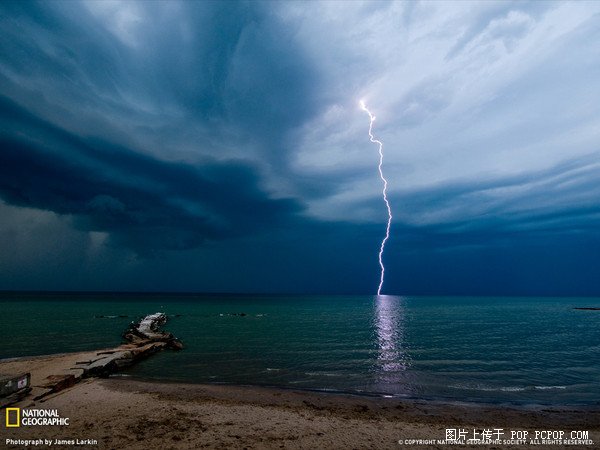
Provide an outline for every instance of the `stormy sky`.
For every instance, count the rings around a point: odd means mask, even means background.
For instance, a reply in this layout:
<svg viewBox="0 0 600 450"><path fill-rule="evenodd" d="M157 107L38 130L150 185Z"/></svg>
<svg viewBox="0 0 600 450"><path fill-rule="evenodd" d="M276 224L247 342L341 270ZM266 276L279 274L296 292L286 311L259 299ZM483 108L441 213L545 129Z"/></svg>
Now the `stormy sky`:
<svg viewBox="0 0 600 450"><path fill-rule="evenodd" d="M373 133L384 143L384 166L394 220L384 259L386 266L385 294L547 295L600 295L600 3L596 2L233 2L115 2L1 2L0 6L0 289L200 291L217 292L375 293L379 276L377 254L387 218L377 171L377 148L368 142L368 118L358 105L362 98L377 117Z"/></svg>

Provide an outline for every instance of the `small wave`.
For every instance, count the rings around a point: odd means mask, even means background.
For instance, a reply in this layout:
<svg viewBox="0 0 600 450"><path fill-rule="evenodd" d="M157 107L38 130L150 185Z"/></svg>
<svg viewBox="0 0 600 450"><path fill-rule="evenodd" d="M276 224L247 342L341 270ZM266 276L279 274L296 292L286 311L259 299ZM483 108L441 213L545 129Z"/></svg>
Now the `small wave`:
<svg viewBox="0 0 600 450"><path fill-rule="evenodd" d="M474 390L478 391L491 392L497 391L506 392L521 392L529 390L544 390L563 389L567 389L567 386L558 385L554 386L530 386L526 387L518 386L510 386L498 387L482 386L456 385L450 387L457 389Z"/></svg>
<svg viewBox="0 0 600 450"><path fill-rule="evenodd" d="M267 371L281 371L281 369L277 368L266 368Z"/></svg>
<svg viewBox="0 0 600 450"><path fill-rule="evenodd" d="M341 376L343 375L338 373L318 372L305 372L305 375L312 376L318 376L337 377Z"/></svg>
<svg viewBox="0 0 600 450"><path fill-rule="evenodd" d="M477 387L463 387L463 389L475 390L487 392L493 392L497 391L508 392L521 392L526 390L526 388L524 387L509 386L505 387L483 387L479 386Z"/></svg>
<svg viewBox="0 0 600 450"><path fill-rule="evenodd" d="M499 389L500 391L511 392L519 392L529 390L543 390L562 389L566 389L566 386L536 386L530 387L532 386L528 387L503 387ZM494 389L489 389L492 390Z"/></svg>
<svg viewBox="0 0 600 450"><path fill-rule="evenodd" d="M499 388L500 391L511 392L519 392L529 390L546 390L561 389L565 389L568 387L564 386L535 386L531 387L505 387ZM491 390L495 390L493 389L488 389Z"/></svg>

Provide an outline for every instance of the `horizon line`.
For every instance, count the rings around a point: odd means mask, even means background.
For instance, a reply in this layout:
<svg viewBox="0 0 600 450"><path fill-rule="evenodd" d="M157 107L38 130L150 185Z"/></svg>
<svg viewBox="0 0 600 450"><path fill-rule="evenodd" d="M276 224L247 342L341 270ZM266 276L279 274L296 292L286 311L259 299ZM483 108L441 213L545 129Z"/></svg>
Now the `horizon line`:
<svg viewBox="0 0 600 450"><path fill-rule="evenodd" d="M384 297L504 297L508 298L521 297L533 297L556 298L574 297L583 298L600 298L600 293L596 294L514 294L488 294L450 293L446 294L434 293L379 294L375 293L336 293L298 292L246 292L198 291L142 290L72 290L68 289L64 290L46 289L0 289L0 295L21 294L44 294L48 295L57 294L63 295L67 294L74 295L80 294L91 295L159 295L208 296L212 295L219 296L332 296L361 296Z"/></svg>

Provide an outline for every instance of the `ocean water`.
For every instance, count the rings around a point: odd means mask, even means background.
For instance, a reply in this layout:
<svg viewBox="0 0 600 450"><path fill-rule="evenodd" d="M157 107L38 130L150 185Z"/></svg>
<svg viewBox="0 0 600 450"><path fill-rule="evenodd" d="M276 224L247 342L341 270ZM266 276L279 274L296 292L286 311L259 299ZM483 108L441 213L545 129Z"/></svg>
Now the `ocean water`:
<svg viewBox="0 0 600 450"><path fill-rule="evenodd" d="M146 314L161 311L170 315L166 328L183 341L185 348L182 352L164 351L118 374L149 379L202 383L226 383L349 392L359 394L460 401L524 404L572 405L600 405L600 311L573 309L577 307L600 307L600 298L554 298L347 296L267 296L140 294L6 294L0 294L1 358L95 349L120 344L122 332L130 322Z"/></svg>

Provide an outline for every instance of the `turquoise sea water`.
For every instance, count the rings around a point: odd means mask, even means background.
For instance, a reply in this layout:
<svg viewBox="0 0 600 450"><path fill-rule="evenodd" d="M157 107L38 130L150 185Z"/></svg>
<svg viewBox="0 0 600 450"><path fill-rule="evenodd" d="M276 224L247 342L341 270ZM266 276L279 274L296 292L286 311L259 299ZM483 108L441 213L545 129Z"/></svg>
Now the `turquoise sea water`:
<svg viewBox="0 0 600 450"><path fill-rule="evenodd" d="M185 349L180 352L162 352L125 371L122 375L173 381L247 384L336 391L417 398L526 404L600 405L600 311L577 310L573 307L600 307L600 298L542 298L343 296L270 296L131 294L0 294L2 340L0 344L0 358L95 349L120 344L122 332L133 319L161 310L171 316L165 328L184 341ZM97 318L121 315L128 317Z"/></svg>

